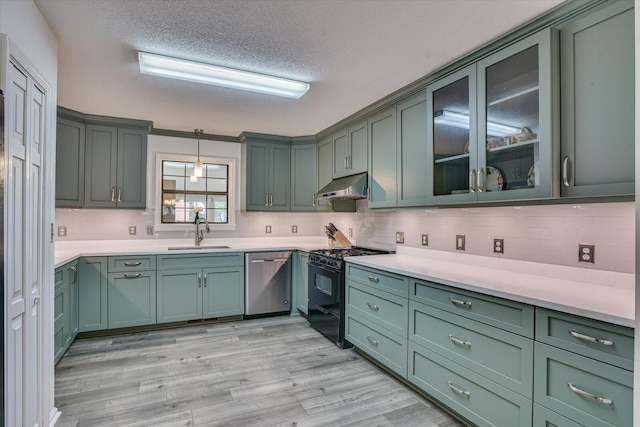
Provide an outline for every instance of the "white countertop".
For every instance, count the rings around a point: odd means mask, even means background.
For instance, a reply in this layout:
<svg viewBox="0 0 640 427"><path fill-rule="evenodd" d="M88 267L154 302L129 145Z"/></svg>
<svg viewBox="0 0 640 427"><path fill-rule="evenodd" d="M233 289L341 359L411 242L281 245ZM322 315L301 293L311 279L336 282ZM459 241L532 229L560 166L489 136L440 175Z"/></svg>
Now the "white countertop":
<svg viewBox="0 0 640 427"><path fill-rule="evenodd" d="M629 327L634 327L635 311L635 275L630 274L583 268L571 267L439 251L424 249L399 247L396 254L355 257L348 258L349 262L419 279L430 281L565 312Z"/></svg>

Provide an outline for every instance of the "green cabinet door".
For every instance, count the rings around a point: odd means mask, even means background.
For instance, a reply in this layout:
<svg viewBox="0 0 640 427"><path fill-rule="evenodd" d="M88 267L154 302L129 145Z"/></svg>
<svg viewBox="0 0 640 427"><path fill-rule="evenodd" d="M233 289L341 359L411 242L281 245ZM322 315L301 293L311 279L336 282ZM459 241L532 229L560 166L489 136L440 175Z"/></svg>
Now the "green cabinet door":
<svg viewBox="0 0 640 427"><path fill-rule="evenodd" d="M117 165L117 179L116 202L117 207L126 208L145 208L146 204L146 174L147 152L147 132L144 130L120 128L118 134L117 154L118 158Z"/></svg>
<svg viewBox="0 0 640 427"><path fill-rule="evenodd" d="M396 192L397 171L396 132L396 111L394 107L371 117L368 121L368 139L369 183L369 207L376 208L394 207L397 203Z"/></svg>
<svg viewBox="0 0 640 427"><path fill-rule="evenodd" d="M364 120L349 127L348 133L349 137L348 173L349 176L358 173L367 172L367 160L368 156L367 151L367 145L368 141L367 136L367 121Z"/></svg>
<svg viewBox="0 0 640 427"><path fill-rule="evenodd" d="M108 297L107 257L87 257L80 259L78 266L79 284L78 295L79 303L78 301L79 332L83 332L107 329L108 325L107 319Z"/></svg>
<svg viewBox="0 0 640 427"><path fill-rule="evenodd" d="M607 7L586 16L582 16L561 27L561 50L562 178L561 195L567 197L603 196L612 195L633 195L635 175L635 135L634 131L635 97L633 89L635 84L634 15L633 2L613 2Z"/></svg>
<svg viewBox="0 0 640 427"><path fill-rule="evenodd" d="M69 288L69 299L68 308L69 306L68 316L69 334L66 339L66 347L70 346L79 331L79 285L78 264L77 260L67 264L67 268Z"/></svg>
<svg viewBox="0 0 640 427"><path fill-rule="evenodd" d="M427 122L427 110L426 93L422 92L417 95L398 105L396 109L397 119L397 157L398 163L397 192L397 206L425 206L428 202L428 187L426 183L428 177L425 173L428 167Z"/></svg>
<svg viewBox="0 0 640 427"><path fill-rule="evenodd" d="M157 278L157 323L161 323L183 321L189 320L202 319L202 268L195 269L181 269L162 271L158 271Z"/></svg>
<svg viewBox="0 0 640 427"><path fill-rule="evenodd" d="M296 274L295 278L296 292L296 305L297 309L306 314L308 314L308 268L307 264L309 256L309 252L298 251L296 257Z"/></svg>
<svg viewBox="0 0 640 427"><path fill-rule="evenodd" d="M291 149L290 145L271 144L269 150L270 154L269 171L270 183L269 210L276 211L290 211L291 205L290 191L291 181Z"/></svg>
<svg viewBox="0 0 640 427"><path fill-rule="evenodd" d="M56 207L80 207L84 205L85 155L85 125L82 123L62 118L58 118L57 122L56 143Z"/></svg>
<svg viewBox="0 0 640 427"><path fill-rule="evenodd" d="M317 146L317 189L318 191L331 182L332 178L333 150L331 137L319 142ZM316 211L331 211L331 206L327 200L316 200Z"/></svg>
<svg viewBox="0 0 640 427"><path fill-rule="evenodd" d="M302 144L291 146L291 211L313 211L316 207L316 198L317 186L316 181L317 177L316 166L317 168L316 149L316 144Z"/></svg>
<svg viewBox="0 0 640 427"><path fill-rule="evenodd" d="M244 148L245 153L244 160L246 164L246 172L245 176L246 184L246 190L245 201L247 210L268 210L269 204L269 193L268 189L269 181L269 148L268 144L247 142Z"/></svg>
<svg viewBox="0 0 640 427"><path fill-rule="evenodd" d="M219 267L213 268L203 269L203 296L202 300L203 306L203 318L212 318L244 314L244 269L241 267Z"/></svg>
<svg viewBox="0 0 640 427"><path fill-rule="evenodd" d="M144 271L142 272L117 272L108 274L108 329L155 324L156 322L156 271Z"/></svg>
<svg viewBox="0 0 640 427"><path fill-rule="evenodd" d="M54 299L54 362L56 363L62 356L66 348L65 342L68 329L68 294L69 286L67 282L63 280L64 274L64 268L61 267L55 271L56 281ZM61 280L57 280L59 276Z"/></svg>
<svg viewBox="0 0 640 427"><path fill-rule="evenodd" d="M344 129L331 137L333 150L332 171L332 177L337 178L349 175L347 161L348 163L348 157L350 153L348 129Z"/></svg>
<svg viewBox="0 0 640 427"><path fill-rule="evenodd" d="M117 168L117 145L118 135L117 128L108 126L86 125L85 175L85 206L90 207L116 207Z"/></svg>

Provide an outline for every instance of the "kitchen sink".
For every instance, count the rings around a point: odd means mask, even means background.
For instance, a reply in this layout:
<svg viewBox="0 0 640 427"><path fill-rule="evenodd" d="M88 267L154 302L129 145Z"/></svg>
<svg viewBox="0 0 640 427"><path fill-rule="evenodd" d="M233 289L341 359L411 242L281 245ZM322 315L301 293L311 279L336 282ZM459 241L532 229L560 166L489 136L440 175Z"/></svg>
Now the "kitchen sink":
<svg viewBox="0 0 640 427"><path fill-rule="evenodd" d="M214 245L206 246L208 245L205 245L201 246L185 246L169 247L168 250L190 250L209 249L230 249L230 246L222 245Z"/></svg>

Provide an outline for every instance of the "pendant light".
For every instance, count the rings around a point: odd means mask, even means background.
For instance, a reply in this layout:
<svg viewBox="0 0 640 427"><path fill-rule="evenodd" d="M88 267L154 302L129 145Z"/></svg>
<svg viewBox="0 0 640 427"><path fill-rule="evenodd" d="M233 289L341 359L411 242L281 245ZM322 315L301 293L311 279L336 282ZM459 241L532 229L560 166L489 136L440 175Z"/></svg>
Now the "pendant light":
<svg viewBox="0 0 640 427"><path fill-rule="evenodd" d="M194 172L193 177L197 178L203 176L203 166L199 156L200 148L200 137L203 133L203 129L195 129L194 131L197 135L197 160L194 165Z"/></svg>

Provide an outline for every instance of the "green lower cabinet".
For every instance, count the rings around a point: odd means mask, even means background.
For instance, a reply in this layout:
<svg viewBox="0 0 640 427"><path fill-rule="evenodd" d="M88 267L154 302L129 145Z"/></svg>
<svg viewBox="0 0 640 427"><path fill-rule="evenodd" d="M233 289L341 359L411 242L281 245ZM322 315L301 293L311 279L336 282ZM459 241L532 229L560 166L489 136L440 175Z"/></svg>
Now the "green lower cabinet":
<svg viewBox="0 0 640 427"><path fill-rule="evenodd" d="M534 401L582 425L588 426L617 427L633 426L633 372L564 350L536 342L535 347L535 376Z"/></svg>
<svg viewBox="0 0 640 427"><path fill-rule="evenodd" d="M180 270L158 271L157 280L157 323L193 320L202 318L202 269L184 269Z"/></svg>
<svg viewBox="0 0 640 427"><path fill-rule="evenodd" d="M296 297L296 306L298 310L305 314L308 314L308 266L307 264L309 256L308 252L299 251L296 255L295 281Z"/></svg>
<svg viewBox="0 0 640 427"><path fill-rule="evenodd" d="M107 257L88 257L81 258L78 264L78 273L80 280L78 292L78 300L79 332L86 332L90 331L103 330L108 328L108 268Z"/></svg>
<svg viewBox="0 0 640 427"><path fill-rule="evenodd" d="M581 425L574 422L538 404L534 404L533 427L581 427Z"/></svg>
<svg viewBox="0 0 640 427"><path fill-rule="evenodd" d="M78 332L79 327L78 318L78 286L77 261L73 261L55 270L54 320L54 363L57 363L72 343Z"/></svg>
<svg viewBox="0 0 640 427"><path fill-rule="evenodd" d="M59 285L56 285L54 300L54 361L57 362L62 356L66 348L65 344L67 332L68 289L69 288L68 284L63 282Z"/></svg>
<svg viewBox="0 0 640 427"><path fill-rule="evenodd" d="M156 324L156 271L144 271L129 273L124 272L108 273L108 329Z"/></svg>
<svg viewBox="0 0 640 427"><path fill-rule="evenodd" d="M409 341L408 350L408 380L426 393L442 403L459 415L477 425L502 427L507 426L530 426L532 422L532 401L468 369L421 346Z"/></svg>
<svg viewBox="0 0 640 427"><path fill-rule="evenodd" d="M203 318L211 318L238 315L244 314L244 271L238 267L221 267L217 268L203 269Z"/></svg>

